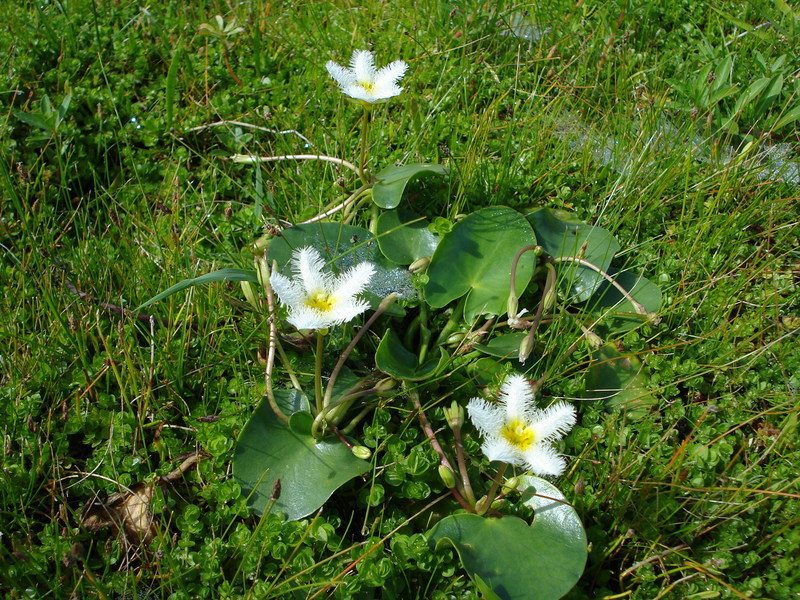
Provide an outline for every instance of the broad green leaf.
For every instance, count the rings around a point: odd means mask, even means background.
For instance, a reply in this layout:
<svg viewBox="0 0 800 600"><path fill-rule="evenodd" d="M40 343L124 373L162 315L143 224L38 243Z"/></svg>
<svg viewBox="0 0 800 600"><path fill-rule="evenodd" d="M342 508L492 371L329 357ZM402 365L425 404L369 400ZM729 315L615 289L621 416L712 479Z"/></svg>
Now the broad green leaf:
<svg viewBox="0 0 800 600"><path fill-rule="evenodd" d="M425 298L432 307L439 308L467 294L463 318L470 323L479 315L486 313L498 315L505 312L509 294L511 267L517 252L525 246L536 244L536 237L526 219L512 209L502 206L494 206L477 211L455 224L452 230L442 238L434 253L427 271L428 281L424 289ZM526 288L531 278L535 261L532 253L528 252L520 259L516 273L516 288L518 295Z"/></svg>
<svg viewBox="0 0 800 600"><path fill-rule="evenodd" d="M378 253L378 248L373 236L368 230L358 227L330 222L316 222L291 227L282 231L280 236L273 238L269 245L268 256L270 262L277 261L279 270L287 276L291 275L290 263L294 250L308 246L311 246L318 250L323 258L331 263L334 269L341 272L360 262L369 261L374 262Z"/></svg>
<svg viewBox="0 0 800 600"><path fill-rule="evenodd" d="M256 410L239 436L233 460L233 474L240 484L244 494L248 496L250 509L258 515L272 509L283 512L289 520L297 520L311 514L324 504L334 491L351 479L368 471L371 463L355 457L343 443L336 439L316 439L307 434L310 424L311 414L301 411L290 416L290 427L277 419L265 399ZM276 390L275 394L279 404L297 404L296 391ZM280 498L270 507L270 497L274 482L280 479L281 491ZM294 398L284 398L292 394Z"/></svg>
<svg viewBox="0 0 800 600"><path fill-rule="evenodd" d="M586 376L586 386L585 397L603 401L607 407L625 410L630 418L637 419L643 418L657 401L648 388L648 377L646 367L635 355L622 355L613 343L609 343L597 350L593 356L593 361Z"/></svg>
<svg viewBox="0 0 800 600"><path fill-rule="evenodd" d="M440 355L425 362L422 365L418 364L418 357L403 346L399 336L390 329L387 329L377 349L375 358L378 369L397 379L416 381L426 379L432 376L445 364L449 357L443 349L439 349Z"/></svg>
<svg viewBox="0 0 800 600"><path fill-rule="evenodd" d="M183 290L189 287L207 283L226 281L248 281L254 283L259 283L255 270L245 270L233 268L227 268L205 274L198 277L184 280L174 285L145 302L133 310L137 311L151 304L161 300L175 293Z"/></svg>
<svg viewBox="0 0 800 600"><path fill-rule="evenodd" d="M620 245L610 233L602 228L585 224L569 213L542 207L526 217L533 227L540 244L548 254L554 257L575 257L580 258L594 265L602 270L607 271L615 254L619 251ZM571 262L558 262L556 266L561 288L571 302L581 302L587 300L604 280L600 274L588 267Z"/></svg>
<svg viewBox="0 0 800 600"><path fill-rule="evenodd" d="M563 494L551 484L537 477L522 476L520 487L526 497L525 503L534 508L534 522L530 525L516 517L488 518L470 514L457 514L446 517L432 528L428 535L430 545L450 543L456 550L467 573L480 585L486 586L500 600L556 600L568 592L579 579L583 571L587 555L587 544L584 530L576 512L565 500Z"/></svg>
<svg viewBox="0 0 800 600"><path fill-rule="evenodd" d="M381 251L388 259L397 264L408 265L420 258L431 257L438 243L438 237L428 229L428 220L412 212L404 210L393 210L382 213L379 217L377 223L377 240Z"/></svg>
<svg viewBox="0 0 800 600"><path fill-rule="evenodd" d="M411 180L421 177L436 175L442 176L449 174L449 169L441 165L423 163L398 166L392 165L381 170L376 176L377 181L372 190L372 197L375 204L385 209L394 209L399 205L406 187Z"/></svg>
<svg viewBox="0 0 800 600"><path fill-rule="evenodd" d="M603 316L597 328L610 332L618 333L632 329L651 319L649 316L637 313L629 300L625 298L617 288L606 281L602 285L587 303L587 307L595 313ZM612 270L610 274L618 284L626 290L634 300L642 305L649 313L655 313L659 310L661 302L661 291L658 286L644 277L629 270L616 274Z"/></svg>

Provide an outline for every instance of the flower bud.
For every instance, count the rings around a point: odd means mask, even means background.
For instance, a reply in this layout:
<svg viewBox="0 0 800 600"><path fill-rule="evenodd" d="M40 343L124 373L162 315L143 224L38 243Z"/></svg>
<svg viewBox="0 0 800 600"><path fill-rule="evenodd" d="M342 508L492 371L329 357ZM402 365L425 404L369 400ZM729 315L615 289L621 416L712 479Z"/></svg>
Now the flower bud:
<svg viewBox="0 0 800 600"><path fill-rule="evenodd" d="M587 330L584 335L586 340L593 349L597 349L603 346L604 344L603 340L596 334L592 332Z"/></svg>
<svg viewBox="0 0 800 600"><path fill-rule="evenodd" d="M484 515L490 507L489 498L485 495L478 500L475 506L476 513L479 515Z"/></svg>
<svg viewBox="0 0 800 600"><path fill-rule="evenodd" d="M543 306L543 312L546 313L555 305L557 294L557 287L554 285L547 290L542 300Z"/></svg>
<svg viewBox="0 0 800 600"><path fill-rule="evenodd" d="M260 303L255 293L254 287L252 283L248 281L241 281L240 284L246 300L254 309L258 310L260 307Z"/></svg>
<svg viewBox="0 0 800 600"><path fill-rule="evenodd" d="M396 387L397 381L391 377L386 377L378 382L374 387L375 393L382 394L388 392Z"/></svg>
<svg viewBox="0 0 800 600"><path fill-rule="evenodd" d="M517 319L519 315L518 297L512 292L509 296L507 302L507 313L509 321L513 319Z"/></svg>
<svg viewBox="0 0 800 600"><path fill-rule="evenodd" d="M507 503L508 502L504 499L500 498L494 500L491 505L491 509L494 510L501 510Z"/></svg>
<svg viewBox="0 0 800 600"><path fill-rule="evenodd" d="M459 428L463 426L465 418L464 408L454 400L453 400L450 407L443 410L449 426L453 429Z"/></svg>
<svg viewBox="0 0 800 600"><path fill-rule="evenodd" d="M465 332L455 332L448 336L446 341L446 345L451 346L455 346L461 343L465 336Z"/></svg>
<svg viewBox="0 0 800 600"><path fill-rule="evenodd" d="M520 477L515 476L508 479L503 483L502 487L502 491L504 495L512 493L516 491L520 484Z"/></svg>
<svg viewBox="0 0 800 600"><path fill-rule="evenodd" d="M270 283L270 270L269 265L265 257L261 256L255 256L254 262L259 283L265 290L269 289Z"/></svg>
<svg viewBox="0 0 800 600"><path fill-rule="evenodd" d="M431 257L422 257L412 262L408 269L412 274L418 274L426 270L431 261Z"/></svg>
<svg viewBox="0 0 800 600"><path fill-rule="evenodd" d="M455 477L453 471L444 464L440 464L438 468L438 473L444 484L448 489L453 489L455 486Z"/></svg>
<svg viewBox="0 0 800 600"><path fill-rule="evenodd" d="M528 358L532 352L534 344L531 335L526 335L523 340L520 346L518 359L520 363L524 363Z"/></svg>
<svg viewBox="0 0 800 600"><path fill-rule="evenodd" d="M364 446L354 446L350 449L353 455L360 459L366 460L370 459L372 455L372 451L368 448Z"/></svg>

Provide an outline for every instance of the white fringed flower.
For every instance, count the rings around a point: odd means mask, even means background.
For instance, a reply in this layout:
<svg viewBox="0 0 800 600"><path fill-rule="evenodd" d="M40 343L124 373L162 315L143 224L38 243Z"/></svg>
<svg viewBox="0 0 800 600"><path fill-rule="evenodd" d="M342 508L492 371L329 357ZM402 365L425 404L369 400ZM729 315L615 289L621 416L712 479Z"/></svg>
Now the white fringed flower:
<svg viewBox="0 0 800 600"><path fill-rule="evenodd" d="M367 286L375 270L374 264L363 261L338 277L322 271L325 263L317 250L310 246L295 250L291 261L294 278L290 279L276 272L271 273L270 283L282 303L289 308L288 321L298 329L324 329L349 321L369 308L369 303L364 300L355 299Z"/></svg>
<svg viewBox="0 0 800 600"><path fill-rule="evenodd" d="M341 66L332 61L327 62L326 67L332 78L336 81L343 93L355 99L369 104L378 103L400 94L403 89L396 84L404 75L408 67L407 63L401 60L393 62L388 65L376 70L372 53L365 50L353 51L350 68Z"/></svg>
<svg viewBox="0 0 800 600"><path fill-rule="evenodd" d="M480 398L472 398L467 407L471 420L484 437L482 449L489 460L506 462L529 470L539 476L559 476L566 467L566 460L553 449L552 442L564 436L576 421L576 410L567 402L559 402L542 411L533 406L534 393L526 379L520 375L512 375L506 379L501 388L497 404L491 404Z"/></svg>

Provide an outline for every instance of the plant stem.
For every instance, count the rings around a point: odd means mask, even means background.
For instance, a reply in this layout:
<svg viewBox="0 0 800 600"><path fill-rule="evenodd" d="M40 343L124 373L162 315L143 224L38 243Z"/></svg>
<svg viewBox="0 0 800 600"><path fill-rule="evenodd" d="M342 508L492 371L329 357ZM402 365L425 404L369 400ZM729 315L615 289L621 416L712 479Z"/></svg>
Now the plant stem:
<svg viewBox="0 0 800 600"><path fill-rule="evenodd" d="M335 382L349 355L363 335L367 332L378 317L397 299L398 295L393 292L384 298L376 310L353 338L350 343L341 355L339 360L331 373L324 397L318 412L329 405L333 393Z"/></svg>
<svg viewBox="0 0 800 600"><path fill-rule="evenodd" d="M440 463L453 472L455 472L450 462L439 443L420 402L418 393L414 390L410 390L404 381L404 387L407 394L412 401L414 407L423 430L432 446L437 453L440 459ZM459 503L468 511L474 513L474 502L470 505L464 498L465 493L462 482L455 480L456 487L449 490Z"/></svg>
<svg viewBox="0 0 800 600"><path fill-rule="evenodd" d="M526 361L533 348L533 341L535 333L542 318L548 297L555 293L554 288L556 284L556 273L555 268L548 264L547 275L543 290L542 296L530 328L525 339L523 346L527 349L527 353L520 351L519 360L522 364Z"/></svg>
<svg viewBox="0 0 800 600"><path fill-rule="evenodd" d="M317 415L321 413L324 407L322 389L322 368L324 345L324 334L322 330L317 330L317 339L315 361L315 379L314 383L316 411Z"/></svg>
<svg viewBox="0 0 800 600"><path fill-rule="evenodd" d="M274 363L276 347L278 347L274 294L268 279L262 282L266 297L268 310L269 342L268 352L265 370L265 390L270 406L277 418L287 424L289 420L277 404L272 385L272 374ZM283 350L280 348L282 358L284 358ZM293 384L295 380L293 377ZM299 383L297 387L299 390Z"/></svg>
<svg viewBox="0 0 800 600"><path fill-rule="evenodd" d="M633 305L634 309L638 314L645 315L650 315L645 307L634 299L628 291L624 288L613 278L607 273L595 265L583 259L575 257L554 257L552 262L574 262L591 269L598 273L602 277L617 289L623 296L627 300Z"/></svg>
<svg viewBox="0 0 800 600"><path fill-rule="evenodd" d="M502 463L495 476L493 479L492 484L489 491L486 496L487 500L486 499L485 509L488 511L492 503L496 497L498 489L501 484L504 473L508 465L507 463Z"/></svg>
<svg viewBox="0 0 800 600"><path fill-rule="evenodd" d="M467 470L464 454L461 433L461 425L452 427L456 449L456 457L465 495L468 502L474 506L476 501Z"/></svg>
<svg viewBox="0 0 800 600"><path fill-rule="evenodd" d="M303 154L293 155L266 156L262 157L249 155L235 154L231 158L232 161L237 163L250 164L264 162L271 162L285 160L318 160L333 163L347 168L361 175L359 168L353 164L340 158L323 155Z"/></svg>
<svg viewBox="0 0 800 600"><path fill-rule="evenodd" d="M357 172L365 185L371 183L372 178L366 170L367 156L368 141L370 121L370 110L365 107L362 117L363 122L360 149L360 159Z"/></svg>

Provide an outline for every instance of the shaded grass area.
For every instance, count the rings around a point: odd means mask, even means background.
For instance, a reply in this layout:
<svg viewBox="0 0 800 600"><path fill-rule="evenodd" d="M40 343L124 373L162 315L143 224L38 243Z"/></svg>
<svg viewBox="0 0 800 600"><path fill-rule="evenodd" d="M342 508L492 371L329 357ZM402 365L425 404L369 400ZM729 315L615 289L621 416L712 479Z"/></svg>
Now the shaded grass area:
<svg viewBox="0 0 800 600"><path fill-rule="evenodd" d="M210 1L143 8L132 2L19 3L9 9L0 35L2 170L0 349L0 426L3 442L0 494L0 580L10 597L118 597L143 592L154 598L237 597L478 598L451 551L430 551L412 514L442 489L430 449L399 408L378 411L362 436L404 465L404 478L352 482L315 518L287 524L276 515L253 519L228 472L235 438L263 393L263 368L256 359L266 328L233 285L199 288L149 307L153 322L124 313L180 279L251 261L247 246L271 225L308 219L340 195L336 168L315 163L280 163L255 169L228 161L233 152L272 155L317 152L351 159L357 152L356 117L323 72L328 58L344 64L354 48L373 48L382 62L402 58L411 64L399 101L382 107L371 154L373 168L399 161L442 161L456 173L449 196L416 208L446 217L491 204L562 208L615 232L631 264L663 287L661 324L641 327L616 342L648 365L657 408L639 421L587 401L579 403L580 422L565 442L571 467L558 483L583 517L591 545L586 573L569 598L792 598L800 591L794 558L800 547L800 493L798 439L798 181L777 167L768 148L783 142L796 162L796 123L772 127L798 104L797 17L778 3L733 3L722 12L710 3L553 3L547 6L432 3L424 11L372 2L362 6L322 2L237 4ZM104 529L93 533L81 526L81 512L94 500L166 475L194 450L205 457L176 482L154 487L155 538L146 553ZM758 66L758 52L772 63L783 54L783 88L770 103L734 110ZM733 56L729 95L716 101L680 91L680 84ZM544 392L554 397L580 398L583 349ZM233 35L201 36L197 28L219 14L245 29ZM376 484L391 498L377 509L368 506ZM309 360L298 352L290 357L300 374L310 375ZM560 332L551 331L543 342L557 358ZM232 124L196 129L223 120L247 123L273 131Z"/></svg>

